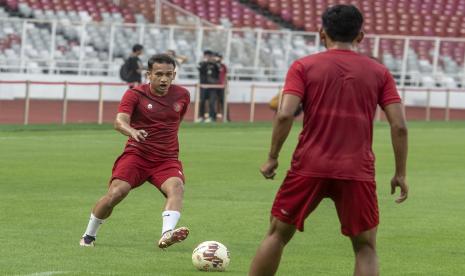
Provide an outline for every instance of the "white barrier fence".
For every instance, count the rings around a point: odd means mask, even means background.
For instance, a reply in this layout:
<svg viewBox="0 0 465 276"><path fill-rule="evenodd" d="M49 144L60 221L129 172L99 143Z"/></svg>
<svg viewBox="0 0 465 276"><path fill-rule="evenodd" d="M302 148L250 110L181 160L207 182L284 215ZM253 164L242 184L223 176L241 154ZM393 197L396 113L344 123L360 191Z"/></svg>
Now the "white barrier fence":
<svg viewBox="0 0 465 276"><path fill-rule="evenodd" d="M7 98L6 101L13 99L24 99L24 125L29 124L29 119L30 103L31 99L50 99L62 101L62 109L61 120L62 124L66 124L68 115L68 101L73 100L86 100L98 102L98 114L97 123L102 125L103 119L103 107L105 101L119 101L127 86L127 83L113 82L49 81L13 80L0 80L0 100ZM257 103L266 103L282 89L282 85L274 84L246 83L233 83L227 86L219 85L208 85L196 83L181 83L180 85L190 90L192 99L194 103L194 120L199 117L200 91L201 88L225 88L224 107L224 114L228 114L228 104L232 102L237 103L250 103L250 112L249 121L254 123L256 110L255 109ZM425 107L425 121L431 121L431 108L440 108L444 109L444 120L449 122L451 109L465 109L465 89L443 88L400 88L399 91L406 106L411 107ZM3 92L16 90L24 90L24 92L12 97L5 97ZM116 95L109 97L107 92L110 87L119 91ZM42 92L33 95L32 90L38 87L42 88ZM381 111L378 109L376 116L376 120L381 120ZM90 90L95 92L84 97L79 94L84 94ZM224 116L222 120L227 121L227 116ZM237 93L236 89L240 89L241 93ZM86 90L81 88L86 86ZM232 97L235 94L240 94L241 96L236 95ZM73 91L72 95L69 91Z"/></svg>
<svg viewBox="0 0 465 276"><path fill-rule="evenodd" d="M270 30L243 28L234 28L226 29L209 26L193 26L146 24L124 24L116 22L74 22L67 20L26 19L22 18L0 18L0 26L6 33L14 38L14 47L5 50L5 54L0 56L0 67L3 72L18 73L38 73L55 75L117 76L124 57L128 56L133 43L143 44L146 50L142 60L146 61L152 54L164 52L168 49L176 49L178 53L189 57L179 70L179 75L183 78L197 79L197 63L202 60L202 51L208 49L222 53L224 57L224 62L229 68L229 79L264 81L282 81L289 65L298 58L324 50L317 32L300 32L284 30ZM358 49L360 53L377 58L387 66L401 86L458 87L465 87L465 65L463 54L454 55L451 49L464 49L465 38L382 35L367 34ZM419 55L426 52L426 56Z"/></svg>

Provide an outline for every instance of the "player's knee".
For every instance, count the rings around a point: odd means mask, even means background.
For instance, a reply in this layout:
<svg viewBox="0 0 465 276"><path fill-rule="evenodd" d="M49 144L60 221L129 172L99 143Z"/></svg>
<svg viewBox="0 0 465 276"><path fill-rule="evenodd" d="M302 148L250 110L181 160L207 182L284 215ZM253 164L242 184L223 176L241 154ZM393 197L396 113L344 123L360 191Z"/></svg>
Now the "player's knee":
<svg viewBox="0 0 465 276"><path fill-rule="evenodd" d="M183 197L184 189L184 185L181 179L175 178L170 178L162 185L161 189L164 194L169 198L174 197Z"/></svg>
<svg viewBox="0 0 465 276"><path fill-rule="evenodd" d="M354 252L360 252L358 251L369 249L375 251L376 247L376 242L374 237L370 235L362 234L351 238L352 243Z"/></svg>
<svg viewBox="0 0 465 276"><path fill-rule="evenodd" d="M180 181L174 181L174 182L170 184L169 189L169 194L173 196L182 196L184 192L184 186L182 182Z"/></svg>
<svg viewBox="0 0 465 276"><path fill-rule="evenodd" d="M108 200L108 205L112 206L113 207L126 197L129 192L129 191L125 189L121 189L115 188L117 189L112 189L108 192L107 196Z"/></svg>
<svg viewBox="0 0 465 276"><path fill-rule="evenodd" d="M292 238L296 230L295 226L282 222L275 218L272 218L270 228L268 232L268 235L273 238L276 239L284 245L286 245Z"/></svg>

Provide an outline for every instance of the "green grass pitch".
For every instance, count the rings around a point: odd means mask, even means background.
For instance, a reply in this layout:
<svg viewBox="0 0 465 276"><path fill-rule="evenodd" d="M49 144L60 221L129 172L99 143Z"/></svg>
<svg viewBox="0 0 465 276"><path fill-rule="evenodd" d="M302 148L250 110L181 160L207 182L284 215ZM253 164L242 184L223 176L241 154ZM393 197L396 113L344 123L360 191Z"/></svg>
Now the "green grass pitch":
<svg viewBox="0 0 465 276"><path fill-rule="evenodd" d="M91 208L97 199L105 193L113 162L122 150L126 138L112 130L110 126L75 125L67 126L0 126L0 275L203 275L191 265L191 252L198 243L208 240L216 240L225 244L231 252L231 263L225 275L246 275L251 260L268 227L269 211L275 193L289 165L290 157L295 146L300 125L296 124L283 150L277 179L273 181L264 180L257 170L267 155L271 131L271 124L232 124L223 125L204 125L184 124L180 131L181 158L187 179L184 208L180 223L192 229L188 240L163 251L154 246L161 232L161 212L164 201L160 193L150 185L146 184L135 190L114 211L112 216L100 229L96 248L79 248L78 241L85 228ZM395 197L390 195L389 181L393 171L393 159L388 126L384 123L376 124L374 146L377 157L377 176L381 223L378 236L378 249L382 275L465 275L465 123L425 123L411 122L410 127L410 145L408 179L410 186L410 198L400 206L394 203ZM285 250L278 275L352 275L353 257L349 240L341 235L335 209L331 201L325 200L306 222L305 233L298 233Z"/></svg>

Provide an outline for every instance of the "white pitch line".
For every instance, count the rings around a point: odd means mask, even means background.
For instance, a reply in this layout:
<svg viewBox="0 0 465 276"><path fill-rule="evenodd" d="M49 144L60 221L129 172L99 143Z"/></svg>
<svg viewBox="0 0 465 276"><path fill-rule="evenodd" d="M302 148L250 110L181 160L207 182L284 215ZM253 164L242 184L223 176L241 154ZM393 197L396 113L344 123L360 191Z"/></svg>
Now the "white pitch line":
<svg viewBox="0 0 465 276"><path fill-rule="evenodd" d="M45 140L51 140L60 141L65 139L69 139L69 137L60 137L54 136L56 137L48 136L6 136L4 137L0 137L0 140L36 140L40 141ZM92 138L96 136L90 135L85 135L87 136L82 135L80 136L75 136L72 138Z"/></svg>
<svg viewBox="0 0 465 276"><path fill-rule="evenodd" d="M89 272L71 271L48 271L44 272L38 272L27 274L20 274L16 276L50 276L54 275L71 274L69 273L78 274L84 274L82 273L89 275L109 275L113 276L116 275L120 275L119 273L99 272Z"/></svg>
<svg viewBox="0 0 465 276"><path fill-rule="evenodd" d="M59 274L67 274L72 272L66 271L47 271L45 272L37 272L29 274L22 274L19 276L47 276Z"/></svg>

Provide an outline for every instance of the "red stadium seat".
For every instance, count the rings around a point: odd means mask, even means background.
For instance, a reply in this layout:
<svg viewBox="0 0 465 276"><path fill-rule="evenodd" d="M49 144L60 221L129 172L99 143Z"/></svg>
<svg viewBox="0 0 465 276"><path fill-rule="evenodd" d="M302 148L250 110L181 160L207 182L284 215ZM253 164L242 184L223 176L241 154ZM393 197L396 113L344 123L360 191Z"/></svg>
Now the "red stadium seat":
<svg viewBox="0 0 465 276"><path fill-rule="evenodd" d="M362 12L365 18L364 31L368 34L386 34L420 36L465 37L465 0L375 0L371 1L357 0L345 1L356 5ZM108 13L119 14L123 21L130 24L136 22L136 14L143 15L148 22L154 22L155 0L120 0L120 7L110 0L0 0L1 4L9 10L17 10L20 3L25 3L32 9L55 13L60 12L87 12L95 22L103 20L102 14L108 17ZM173 4L178 6L202 18L215 24L220 24L225 17L236 27L244 27L272 29L279 29L278 25L269 19L257 13L238 0L168 0ZM316 32L321 26L321 15L328 6L341 3L341 0L249 0L264 10L279 17L299 28L309 31ZM163 24L193 24L193 20L185 20L185 15L167 5L162 5ZM397 57L402 56L403 46L393 40L388 43L382 41L380 50L388 52ZM453 57L456 62L463 61L463 48L453 46L441 48L441 52ZM411 45L420 58L431 58L429 52L432 47L419 44ZM368 43L361 46L363 52L371 52L373 44ZM6 42L2 40L0 44L5 48Z"/></svg>
<svg viewBox="0 0 465 276"><path fill-rule="evenodd" d="M361 9L365 17L365 31L369 33L382 34L394 34L426 36L448 36L452 37L461 36L463 37L465 30L460 24L465 23L465 2L456 0L442 0L438 1L426 0L413 0L409 1L401 0L385 0L363 1L349 1ZM331 0L254 0L253 2L272 13L281 17L286 21L290 21L298 27L303 27L307 31L318 31L321 15L326 7L330 5L338 4L341 1Z"/></svg>

